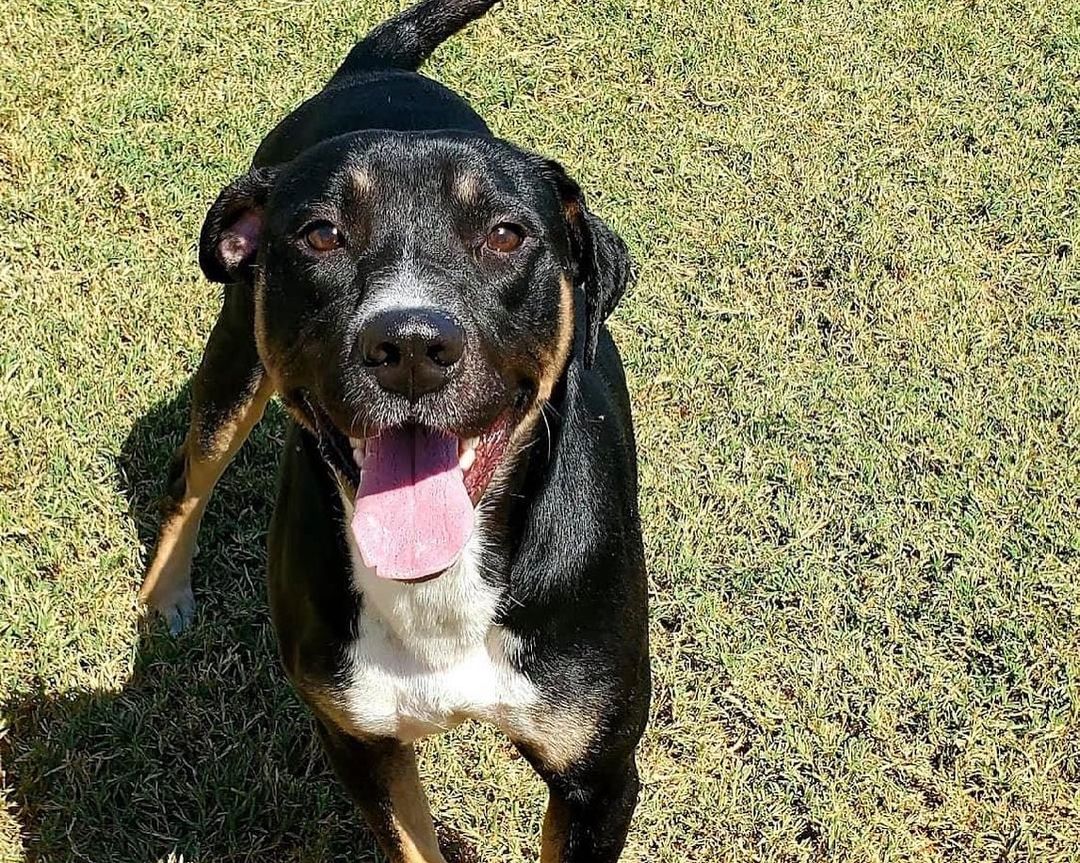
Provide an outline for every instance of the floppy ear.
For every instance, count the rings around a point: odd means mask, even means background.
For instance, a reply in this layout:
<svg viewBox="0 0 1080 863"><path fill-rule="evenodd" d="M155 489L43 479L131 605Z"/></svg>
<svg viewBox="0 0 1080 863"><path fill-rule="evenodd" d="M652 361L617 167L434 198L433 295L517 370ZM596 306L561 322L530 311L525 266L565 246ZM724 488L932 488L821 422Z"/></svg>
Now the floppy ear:
<svg viewBox="0 0 1080 863"><path fill-rule="evenodd" d="M545 173L558 191L567 225L572 255L574 284L583 286L586 303L585 364L589 368L594 361L601 326L622 297L632 278L632 262L624 241L598 217L587 210L583 193L578 185L556 161L545 160Z"/></svg>
<svg viewBox="0 0 1080 863"><path fill-rule="evenodd" d="M254 168L246 174L234 180L221 192L209 210L202 228L199 245L199 265L208 279L219 283L233 283L249 280L262 236L265 204L278 173L279 168Z"/></svg>

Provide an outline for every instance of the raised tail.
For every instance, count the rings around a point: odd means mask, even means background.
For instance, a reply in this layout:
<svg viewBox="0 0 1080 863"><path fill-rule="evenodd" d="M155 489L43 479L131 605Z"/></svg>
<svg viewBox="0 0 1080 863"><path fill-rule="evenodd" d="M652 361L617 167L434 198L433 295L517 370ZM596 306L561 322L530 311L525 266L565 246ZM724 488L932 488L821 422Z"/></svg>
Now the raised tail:
<svg viewBox="0 0 1080 863"><path fill-rule="evenodd" d="M423 0L379 25L354 47L334 77L338 78L360 72L384 69L416 70L440 44L472 21L480 17L499 0Z"/></svg>

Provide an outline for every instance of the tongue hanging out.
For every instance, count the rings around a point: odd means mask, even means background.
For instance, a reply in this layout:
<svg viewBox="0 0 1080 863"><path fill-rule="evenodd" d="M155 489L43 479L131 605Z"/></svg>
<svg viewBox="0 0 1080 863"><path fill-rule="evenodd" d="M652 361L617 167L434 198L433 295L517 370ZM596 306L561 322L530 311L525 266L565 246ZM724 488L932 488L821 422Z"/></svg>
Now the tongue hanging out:
<svg viewBox="0 0 1080 863"><path fill-rule="evenodd" d="M368 449L362 465L361 482L356 496L351 528L364 562L384 578L410 580L439 573L455 561L472 533L474 512L459 463L458 437L416 427L388 430L367 442Z"/></svg>

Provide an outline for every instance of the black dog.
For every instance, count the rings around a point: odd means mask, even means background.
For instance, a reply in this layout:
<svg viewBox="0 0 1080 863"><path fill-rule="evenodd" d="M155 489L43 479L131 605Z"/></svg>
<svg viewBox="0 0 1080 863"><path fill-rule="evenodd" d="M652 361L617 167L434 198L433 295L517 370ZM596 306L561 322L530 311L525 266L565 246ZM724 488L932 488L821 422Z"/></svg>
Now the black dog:
<svg viewBox="0 0 1080 863"><path fill-rule="evenodd" d="M209 211L200 239L200 264L208 278L225 284L225 303L193 383L192 426L174 461L166 516L142 596L180 629L193 613L189 571L200 517L217 479L277 391L292 417L269 544L269 584L273 618L289 678L314 713L329 758L392 861L442 861L414 759L413 741L471 718L493 722L509 736L550 786L542 861L615 861L622 849L639 788L634 751L646 721L649 697L645 572L638 514L635 449L628 396L619 357L603 323L626 287L631 265L623 242L585 207L581 191L559 165L498 140L460 97L414 72L439 43L495 4L493 0L426 0L380 26L356 46L324 90L283 120L260 145L250 171L226 187Z"/></svg>

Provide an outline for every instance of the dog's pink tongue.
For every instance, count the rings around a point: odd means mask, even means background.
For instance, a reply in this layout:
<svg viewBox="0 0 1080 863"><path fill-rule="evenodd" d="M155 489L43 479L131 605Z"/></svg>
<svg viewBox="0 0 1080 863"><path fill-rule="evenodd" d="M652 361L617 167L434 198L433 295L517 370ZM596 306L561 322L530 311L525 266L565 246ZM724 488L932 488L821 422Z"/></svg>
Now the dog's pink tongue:
<svg viewBox="0 0 1080 863"><path fill-rule="evenodd" d="M378 576L394 579L414 579L441 572L457 558L472 533L474 513L458 462L458 441L456 437L414 427L384 432L368 443L368 454L363 460L361 482L357 493L351 528L365 564L376 569Z"/></svg>

